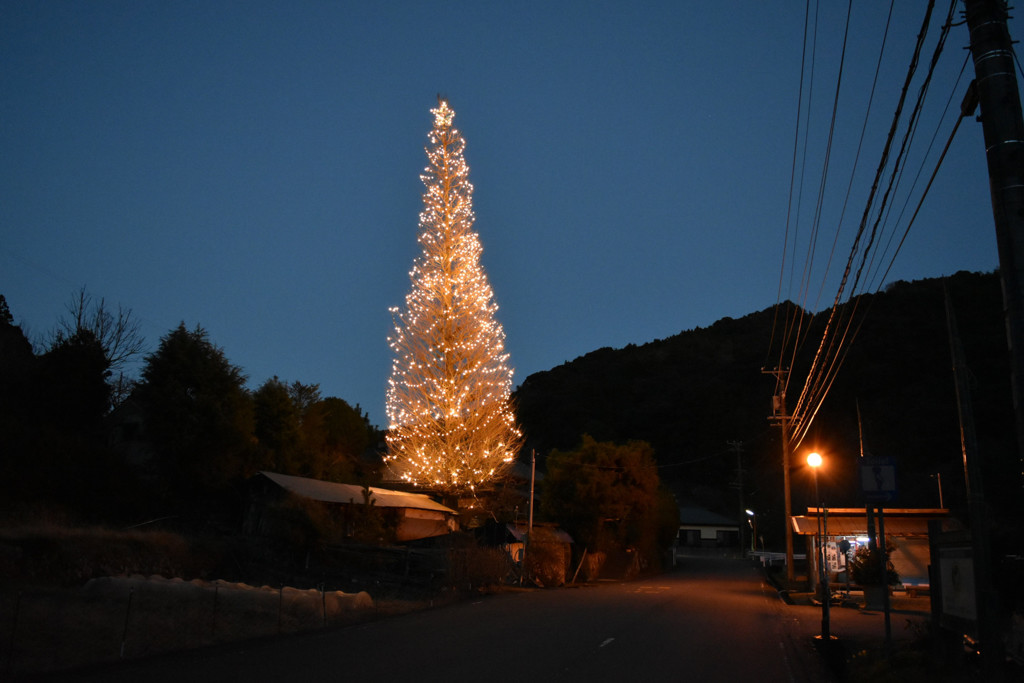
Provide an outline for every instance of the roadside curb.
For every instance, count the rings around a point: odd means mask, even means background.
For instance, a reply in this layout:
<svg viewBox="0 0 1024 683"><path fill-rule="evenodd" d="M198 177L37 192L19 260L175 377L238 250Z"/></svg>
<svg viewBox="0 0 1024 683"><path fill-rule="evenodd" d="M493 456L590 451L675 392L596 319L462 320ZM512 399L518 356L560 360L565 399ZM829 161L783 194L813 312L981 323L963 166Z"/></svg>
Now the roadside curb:
<svg viewBox="0 0 1024 683"><path fill-rule="evenodd" d="M786 605L793 605L794 603L790 595L790 591L781 587L772 576L770 572L766 571L762 567L762 573L766 581L775 588L778 596Z"/></svg>

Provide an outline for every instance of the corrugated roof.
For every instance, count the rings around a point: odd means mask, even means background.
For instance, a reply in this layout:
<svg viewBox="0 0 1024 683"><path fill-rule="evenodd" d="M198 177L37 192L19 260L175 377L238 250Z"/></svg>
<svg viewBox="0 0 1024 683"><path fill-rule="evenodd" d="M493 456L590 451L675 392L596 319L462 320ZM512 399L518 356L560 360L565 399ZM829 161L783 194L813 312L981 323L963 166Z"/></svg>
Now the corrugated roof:
<svg viewBox="0 0 1024 683"><path fill-rule="evenodd" d="M920 515L909 514L903 509L902 514L886 515L884 521L886 536L928 536L928 521L935 519L944 519L947 515L937 514L935 510L922 510ZM866 536L868 527L866 514L855 515L847 514L836 514L830 509L827 519L827 536ZM804 516L796 516L792 517L794 533L804 535L817 535L818 516L811 514Z"/></svg>
<svg viewBox="0 0 1024 683"><path fill-rule="evenodd" d="M311 499L331 503L364 503L363 486L343 484L302 477L263 471L259 473L293 494ZM409 493L374 487L370 487L371 499L378 508L408 508L438 511L453 514L457 512L437 502L423 494Z"/></svg>

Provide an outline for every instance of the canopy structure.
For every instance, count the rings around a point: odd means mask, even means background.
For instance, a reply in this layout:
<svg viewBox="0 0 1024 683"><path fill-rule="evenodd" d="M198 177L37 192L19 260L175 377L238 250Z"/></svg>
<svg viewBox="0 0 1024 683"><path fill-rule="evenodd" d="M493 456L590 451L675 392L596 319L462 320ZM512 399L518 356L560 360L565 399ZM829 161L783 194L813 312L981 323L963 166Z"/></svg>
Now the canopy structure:
<svg viewBox="0 0 1024 683"><path fill-rule="evenodd" d="M920 509L894 508L884 510L884 523L886 536L912 537L916 536L928 537L928 521L948 518L948 509ZM865 508L824 508L828 515L821 520L827 522L827 536L832 537L862 537L868 535L868 525ZM818 520L822 510L818 508L809 508L806 515L792 517L793 530L796 534L813 536L818 533Z"/></svg>
<svg viewBox="0 0 1024 683"><path fill-rule="evenodd" d="M813 585L817 583L816 562L818 558L818 524L821 519L828 572L833 578L845 581L846 564L857 546L864 543L869 535L866 510L862 508L808 508L807 515L792 517L793 532L806 538L811 566L809 576ZM950 520L948 510L935 508L916 509L908 508L884 509L884 528L887 544L893 548L890 558L905 587L926 587L929 583L928 567L930 560L928 537L928 522L935 520ZM845 556L839 549L839 541L844 539L850 542L849 556Z"/></svg>

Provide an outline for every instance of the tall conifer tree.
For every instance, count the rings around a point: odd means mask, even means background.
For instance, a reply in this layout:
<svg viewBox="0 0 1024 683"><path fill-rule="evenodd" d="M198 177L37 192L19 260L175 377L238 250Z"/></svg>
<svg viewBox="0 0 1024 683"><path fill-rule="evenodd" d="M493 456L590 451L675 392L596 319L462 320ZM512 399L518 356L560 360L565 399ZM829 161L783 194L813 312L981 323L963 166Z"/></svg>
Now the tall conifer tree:
<svg viewBox="0 0 1024 683"><path fill-rule="evenodd" d="M480 261L481 245L473 226L472 191L464 155L465 140L452 124L454 112L440 97L427 150L428 164L421 178L426 186L418 240L423 250L410 271L412 290L406 297L404 311L393 307L394 333L388 340L395 354L387 394L388 464L394 473L411 483L448 493L470 493L500 475L513 459L521 441L510 396L512 376L504 346L505 334L495 317L498 307Z"/></svg>

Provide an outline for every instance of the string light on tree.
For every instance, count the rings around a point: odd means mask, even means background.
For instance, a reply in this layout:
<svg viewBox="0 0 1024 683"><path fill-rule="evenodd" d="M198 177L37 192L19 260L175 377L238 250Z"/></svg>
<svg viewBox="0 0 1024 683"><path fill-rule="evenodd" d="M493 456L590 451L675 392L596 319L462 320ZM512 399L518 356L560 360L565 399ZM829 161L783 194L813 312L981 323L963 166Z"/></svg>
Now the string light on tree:
<svg viewBox="0 0 1024 683"><path fill-rule="evenodd" d="M505 334L495 317L498 307L480 260L482 249L478 236L473 230L472 189L464 156L465 141L452 123L456 112L440 97L426 151L429 163L420 178L425 185L418 240L423 250L410 271L412 289L405 299L405 310L391 309L395 327L389 342L394 354L388 387L386 411L389 422L387 464L398 477L413 484L455 494L474 491L500 475L511 464L521 443L511 399L512 374L504 347Z"/></svg>

